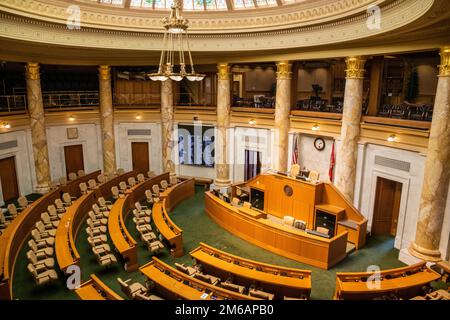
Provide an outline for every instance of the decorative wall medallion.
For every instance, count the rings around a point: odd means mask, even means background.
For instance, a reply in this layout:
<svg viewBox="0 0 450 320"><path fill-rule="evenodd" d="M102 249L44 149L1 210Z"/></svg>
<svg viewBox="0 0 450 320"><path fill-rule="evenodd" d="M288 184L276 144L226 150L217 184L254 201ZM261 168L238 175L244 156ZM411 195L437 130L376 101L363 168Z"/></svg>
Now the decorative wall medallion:
<svg viewBox="0 0 450 320"><path fill-rule="evenodd" d="M285 195L289 197L293 195L293 190L291 186L287 185L285 185L283 189L285 194Z"/></svg>
<svg viewBox="0 0 450 320"><path fill-rule="evenodd" d="M67 139L78 139L78 128L67 128Z"/></svg>

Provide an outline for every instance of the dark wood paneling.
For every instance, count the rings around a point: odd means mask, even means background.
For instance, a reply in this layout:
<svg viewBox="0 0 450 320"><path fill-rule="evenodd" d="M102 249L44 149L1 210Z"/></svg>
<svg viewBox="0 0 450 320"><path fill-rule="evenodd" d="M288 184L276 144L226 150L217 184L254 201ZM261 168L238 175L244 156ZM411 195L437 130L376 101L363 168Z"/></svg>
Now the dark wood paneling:
<svg viewBox="0 0 450 320"><path fill-rule="evenodd" d="M72 172L77 173L79 169L80 170L84 170L83 149L82 145L73 145L69 146L65 146L64 149L65 159L66 171L66 175L67 175Z"/></svg>
<svg viewBox="0 0 450 320"><path fill-rule="evenodd" d="M4 201L9 201L15 199L19 197L19 191L16 172L15 157L8 157L0 160L0 178L2 190L3 198Z"/></svg>
<svg viewBox="0 0 450 320"><path fill-rule="evenodd" d="M149 147L148 142L132 142L132 158L133 170L135 170L142 173L147 173L149 170Z"/></svg>
<svg viewBox="0 0 450 320"><path fill-rule="evenodd" d="M402 184L398 182L378 177L377 184L372 227L372 234L387 234L395 236L397 227L397 223L399 211L401 195L401 190Z"/></svg>

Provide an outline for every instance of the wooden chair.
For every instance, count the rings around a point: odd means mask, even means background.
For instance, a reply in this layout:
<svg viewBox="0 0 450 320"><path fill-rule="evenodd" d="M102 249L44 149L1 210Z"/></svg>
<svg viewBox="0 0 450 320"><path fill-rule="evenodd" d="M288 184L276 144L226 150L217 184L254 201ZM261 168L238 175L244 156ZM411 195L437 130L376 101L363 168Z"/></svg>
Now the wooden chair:
<svg viewBox="0 0 450 320"><path fill-rule="evenodd" d="M81 169L77 172L78 177L82 177L85 176L85 171Z"/></svg>

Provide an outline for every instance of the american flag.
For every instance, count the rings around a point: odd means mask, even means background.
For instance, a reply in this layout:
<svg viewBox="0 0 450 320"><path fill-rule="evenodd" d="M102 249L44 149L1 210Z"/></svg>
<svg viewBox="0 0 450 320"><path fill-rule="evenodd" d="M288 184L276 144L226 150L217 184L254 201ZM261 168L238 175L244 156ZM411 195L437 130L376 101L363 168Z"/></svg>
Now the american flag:
<svg viewBox="0 0 450 320"><path fill-rule="evenodd" d="M297 135L294 135L293 147L292 158L292 164L298 164L298 146Z"/></svg>
<svg viewBox="0 0 450 320"><path fill-rule="evenodd" d="M330 182L333 182L334 176L335 157L335 144L333 140L333 142L331 154L330 160L329 175Z"/></svg>

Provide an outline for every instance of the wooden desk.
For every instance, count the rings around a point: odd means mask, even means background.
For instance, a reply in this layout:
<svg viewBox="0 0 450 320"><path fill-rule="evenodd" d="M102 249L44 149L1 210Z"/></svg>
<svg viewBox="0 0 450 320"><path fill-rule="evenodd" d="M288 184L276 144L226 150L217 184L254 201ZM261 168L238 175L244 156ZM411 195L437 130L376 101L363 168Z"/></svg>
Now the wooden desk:
<svg viewBox="0 0 450 320"><path fill-rule="evenodd" d="M393 294L402 299L410 299L422 294L421 288L440 278L440 275L426 266L426 262L422 262L417 264L400 268L381 271L380 274L381 280L378 287L370 287L368 281L373 282L372 278L374 274L369 272L353 273L336 273L336 286L335 299L348 300L370 300L388 294Z"/></svg>
<svg viewBox="0 0 450 320"><path fill-rule="evenodd" d="M236 283L248 287L255 283L266 292L274 293L276 299L281 299L285 296L296 298L305 297L309 298L311 289L311 271L283 267L272 265L250 260L227 253L200 242L200 246L193 250L190 254L193 259L198 263L200 263L207 274L211 274L220 278L225 279L232 275Z"/></svg>
<svg viewBox="0 0 450 320"><path fill-rule="evenodd" d="M263 219L267 218L267 214L264 212L260 210L243 207L237 207L238 211L252 218L257 219L263 218Z"/></svg>
<svg viewBox="0 0 450 320"><path fill-rule="evenodd" d="M130 203L130 199L127 195L125 198L120 198L116 200L109 214L108 221L108 231L111 239L115 247L124 259L124 267L126 271L131 272L136 271L138 267L137 247L137 243L130 234L127 229L124 220L132 206Z"/></svg>
<svg viewBox="0 0 450 320"><path fill-rule="evenodd" d="M367 220L342 194L334 185L327 183L312 183L307 181L303 181L287 176L266 173L268 174L261 174L246 182L238 185L233 185L231 195L234 197L238 188L243 189L257 189L264 192L264 211L268 214L272 215L281 219L285 216L292 216L297 220L301 220L305 222L308 229L314 229L315 225L315 211L320 208L326 211L330 211L337 216L337 220L335 224L335 234L342 234L346 232L349 235L347 241L352 242L355 246L358 249L364 246L366 240L367 224ZM346 221L341 224L340 221Z"/></svg>
<svg viewBox="0 0 450 320"><path fill-rule="evenodd" d="M181 257L183 254L183 248L182 231L170 218L165 208L166 198L164 200L154 204L152 210L152 215L153 221L161 234L171 245L171 254L175 257Z"/></svg>
<svg viewBox="0 0 450 320"><path fill-rule="evenodd" d="M13 220L4 231L0 238L0 299L13 299L13 290L12 286L14 273L14 269L17 257L22 247L27 240L31 231L34 227L35 223L41 219L41 213L47 211L48 206L54 203L56 199L61 197L62 193L68 192L73 196L80 196L79 184L94 178L99 174L99 170L77 179L46 194L32 203Z"/></svg>
<svg viewBox="0 0 450 320"><path fill-rule="evenodd" d="M107 286L96 276L93 273L90 277L90 279L81 285L80 288L76 289L75 292L81 300L124 300L123 298Z"/></svg>
<svg viewBox="0 0 450 320"><path fill-rule="evenodd" d="M93 203L96 201L95 193L91 191L74 201L70 207L69 206L61 219L56 231L55 242L55 252L57 261L61 271L66 272L67 268L72 265L79 265L80 256L77 250L75 242L76 237L81 226L85 216L91 208Z"/></svg>
<svg viewBox="0 0 450 320"><path fill-rule="evenodd" d="M215 196L210 192L205 193L205 209L207 214L219 225L230 232L242 238L247 241L280 255L324 269L329 268L345 258L346 254L347 233L346 232L329 239L309 234L303 231L280 224L267 219L256 219L242 213L236 208Z"/></svg>
<svg viewBox="0 0 450 320"><path fill-rule="evenodd" d="M161 198L166 199L166 211L170 212L182 201L190 197L193 197L195 193L195 179L191 178L183 181L175 185L170 187L161 193Z"/></svg>
<svg viewBox="0 0 450 320"><path fill-rule="evenodd" d="M137 171L133 171L119 176L100 185L95 189L77 199L67 210L63 216L57 228L55 240L55 251L58 264L61 270L65 272L70 265L78 265L81 258L76 248L75 241L81 226L85 220L94 203L96 203L98 198L101 197L109 198L111 195L111 187L119 184L119 182L124 181L130 177L135 175Z"/></svg>
<svg viewBox="0 0 450 320"><path fill-rule="evenodd" d="M154 282L158 293L168 299L201 300L241 300L245 299L252 300L258 300L256 298L241 294L212 285L189 276L171 267L155 257L154 256L152 261L138 269L147 277Z"/></svg>

